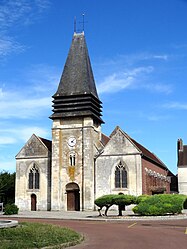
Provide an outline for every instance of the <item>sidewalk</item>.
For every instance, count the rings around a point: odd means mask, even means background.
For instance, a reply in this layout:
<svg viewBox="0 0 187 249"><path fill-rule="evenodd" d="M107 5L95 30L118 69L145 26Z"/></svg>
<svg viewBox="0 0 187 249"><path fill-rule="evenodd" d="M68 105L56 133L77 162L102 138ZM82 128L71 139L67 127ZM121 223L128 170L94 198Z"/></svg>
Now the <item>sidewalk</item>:
<svg viewBox="0 0 187 249"><path fill-rule="evenodd" d="M7 215L5 216L0 213L0 219L5 218L3 219L12 218L26 218L47 219L52 219L77 220L83 220L112 221L118 221L139 220L168 220L183 219L187 219L187 212L183 212L183 214L178 215L158 216L148 216L144 217L135 215L132 211L123 211L123 216L121 217L118 216L118 211L109 210L108 212L108 216L107 217L103 216L98 216L98 211L46 211L20 211L19 214L15 215Z"/></svg>

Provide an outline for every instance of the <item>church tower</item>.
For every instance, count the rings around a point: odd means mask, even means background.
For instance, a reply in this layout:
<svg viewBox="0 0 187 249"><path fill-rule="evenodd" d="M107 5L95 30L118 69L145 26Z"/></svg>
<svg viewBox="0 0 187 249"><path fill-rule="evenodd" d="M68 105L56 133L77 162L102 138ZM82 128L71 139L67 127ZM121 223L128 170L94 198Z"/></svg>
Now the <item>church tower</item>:
<svg viewBox="0 0 187 249"><path fill-rule="evenodd" d="M51 196L51 210L90 210L94 208L95 188L95 157L101 147L101 125L103 122L101 118L101 102L98 96L87 48L84 33L74 33L72 42L64 68L57 91L53 96L53 113L50 118L53 120L52 133L52 173Z"/></svg>

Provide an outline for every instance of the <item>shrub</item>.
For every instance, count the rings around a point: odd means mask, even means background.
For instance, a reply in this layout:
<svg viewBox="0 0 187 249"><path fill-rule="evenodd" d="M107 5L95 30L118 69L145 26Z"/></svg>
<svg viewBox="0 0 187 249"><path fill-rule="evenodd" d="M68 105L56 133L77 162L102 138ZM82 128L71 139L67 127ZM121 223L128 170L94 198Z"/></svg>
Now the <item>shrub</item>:
<svg viewBox="0 0 187 249"><path fill-rule="evenodd" d="M4 215L7 215L18 214L18 212L19 208L14 204L7 204L6 206L5 204Z"/></svg>
<svg viewBox="0 0 187 249"><path fill-rule="evenodd" d="M139 204L135 207L133 209L134 213L137 213L141 215L157 215L176 214L181 213L182 209L183 209L183 205L187 197L183 195L182 195L161 194L157 195L151 196L148 198L146 198L139 202Z"/></svg>

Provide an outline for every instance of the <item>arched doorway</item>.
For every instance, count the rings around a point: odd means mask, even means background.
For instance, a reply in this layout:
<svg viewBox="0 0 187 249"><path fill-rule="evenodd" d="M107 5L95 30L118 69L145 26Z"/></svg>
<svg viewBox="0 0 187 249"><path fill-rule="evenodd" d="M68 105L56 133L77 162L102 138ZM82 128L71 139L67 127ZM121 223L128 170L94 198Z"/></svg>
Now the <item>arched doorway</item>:
<svg viewBox="0 0 187 249"><path fill-rule="evenodd" d="M31 194L31 211L36 211L36 208L37 198L35 194Z"/></svg>
<svg viewBox="0 0 187 249"><path fill-rule="evenodd" d="M67 201L67 210L70 211L80 211L80 193L79 193L80 191L79 186L75 183L69 183L66 185Z"/></svg>

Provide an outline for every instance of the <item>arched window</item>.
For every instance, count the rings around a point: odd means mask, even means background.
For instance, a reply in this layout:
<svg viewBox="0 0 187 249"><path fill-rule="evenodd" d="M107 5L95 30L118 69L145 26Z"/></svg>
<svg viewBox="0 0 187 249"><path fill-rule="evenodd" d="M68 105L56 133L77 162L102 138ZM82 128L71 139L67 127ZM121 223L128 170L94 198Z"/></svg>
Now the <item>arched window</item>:
<svg viewBox="0 0 187 249"><path fill-rule="evenodd" d="M75 158L75 152L71 152L69 156L70 164L70 166L75 166L75 162L76 164L75 160L76 156Z"/></svg>
<svg viewBox="0 0 187 249"><path fill-rule="evenodd" d="M29 174L29 189L39 189L39 179L40 181L39 177L40 179L39 171L35 164L34 164L32 168L30 169Z"/></svg>
<svg viewBox="0 0 187 249"><path fill-rule="evenodd" d="M123 164L121 162L116 166L115 173L115 188L127 188L127 172Z"/></svg>

